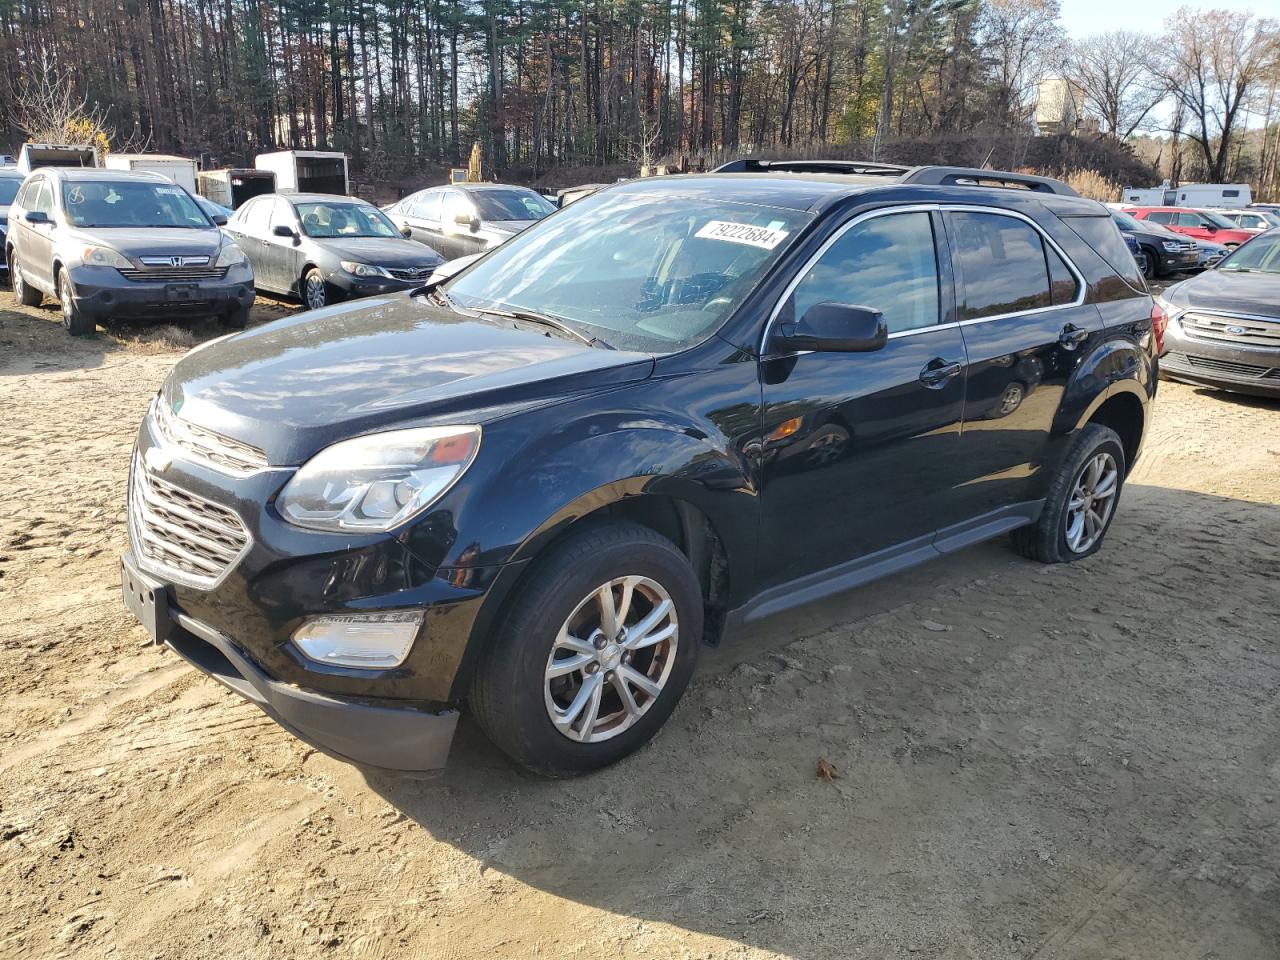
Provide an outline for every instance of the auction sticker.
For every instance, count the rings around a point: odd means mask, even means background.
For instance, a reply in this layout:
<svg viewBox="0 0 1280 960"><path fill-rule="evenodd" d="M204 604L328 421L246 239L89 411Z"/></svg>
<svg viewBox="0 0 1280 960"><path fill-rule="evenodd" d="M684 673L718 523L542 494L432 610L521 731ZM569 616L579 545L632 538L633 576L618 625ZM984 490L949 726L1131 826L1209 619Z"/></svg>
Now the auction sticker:
<svg viewBox="0 0 1280 960"><path fill-rule="evenodd" d="M735 222L712 220L698 230L695 236L699 237L749 245L765 249L772 250L788 236L788 231L773 228Z"/></svg>

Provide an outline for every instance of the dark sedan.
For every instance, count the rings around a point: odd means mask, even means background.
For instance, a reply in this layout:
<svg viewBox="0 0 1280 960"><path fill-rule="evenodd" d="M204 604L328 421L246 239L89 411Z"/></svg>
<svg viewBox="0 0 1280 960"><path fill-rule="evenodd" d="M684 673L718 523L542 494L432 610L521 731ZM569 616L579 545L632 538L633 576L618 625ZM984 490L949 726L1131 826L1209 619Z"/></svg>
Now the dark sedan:
<svg viewBox="0 0 1280 960"><path fill-rule="evenodd" d="M555 206L535 191L524 187L500 184L459 184L420 191L386 208L385 213L410 236L450 259L485 253L556 210Z"/></svg>
<svg viewBox="0 0 1280 960"><path fill-rule="evenodd" d="M1161 360L1161 372L1174 379L1242 393L1280 397L1280 229L1250 240L1222 260L1216 267L1168 289L1158 302L1169 317L1164 343L1168 351Z"/></svg>
<svg viewBox="0 0 1280 960"><path fill-rule="evenodd" d="M251 199L230 218L225 229L241 246L253 267L256 285L261 290L299 298L308 309L316 309L336 301L404 290L421 284L443 260L438 254L406 238L388 218L374 206L354 198L317 194L270 194Z"/></svg>

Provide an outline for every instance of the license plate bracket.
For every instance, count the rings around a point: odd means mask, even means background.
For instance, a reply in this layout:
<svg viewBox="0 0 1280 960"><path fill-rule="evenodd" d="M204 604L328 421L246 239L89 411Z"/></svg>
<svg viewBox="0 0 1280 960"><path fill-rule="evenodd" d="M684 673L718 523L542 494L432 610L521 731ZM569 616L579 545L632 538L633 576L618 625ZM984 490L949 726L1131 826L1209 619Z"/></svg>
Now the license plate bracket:
<svg viewBox="0 0 1280 960"><path fill-rule="evenodd" d="M188 301L196 298L196 286L189 284L171 284L166 286L166 299L170 301Z"/></svg>
<svg viewBox="0 0 1280 960"><path fill-rule="evenodd" d="M142 575L130 562L129 557L121 557L121 581L123 596L126 606L139 621L156 644L164 644L170 635L172 621L169 611L167 590L165 586Z"/></svg>

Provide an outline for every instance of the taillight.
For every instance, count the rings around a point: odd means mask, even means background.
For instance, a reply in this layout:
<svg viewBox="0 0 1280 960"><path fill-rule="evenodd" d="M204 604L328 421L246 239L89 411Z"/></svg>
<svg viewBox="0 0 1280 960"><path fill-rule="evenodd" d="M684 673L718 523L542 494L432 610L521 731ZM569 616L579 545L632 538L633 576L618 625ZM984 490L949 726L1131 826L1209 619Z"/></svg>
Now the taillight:
<svg viewBox="0 0 1280 960"><path fill-rule="evenodd" d="M1168 321L1168 316L1158 303L1154 299L1152 305L1151 322L1156 356L1160 356L1163 352L1164 342L1164 336Z"/></svg>

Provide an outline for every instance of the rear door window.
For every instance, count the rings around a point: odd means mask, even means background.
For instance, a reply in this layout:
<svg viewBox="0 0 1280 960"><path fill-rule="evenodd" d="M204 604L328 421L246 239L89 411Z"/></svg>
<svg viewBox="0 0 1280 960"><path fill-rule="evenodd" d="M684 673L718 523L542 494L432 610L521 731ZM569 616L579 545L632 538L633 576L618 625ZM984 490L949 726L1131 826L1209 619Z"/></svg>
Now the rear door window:
<svg viewBox="0 0 1280 960"><path fill-rule="evenodd" d="M963 279L963 291L960 320L976 319L1045 308L1053 303L1048 264L1040 234L1027 223L1009 216L983 213L953 212L950 216L954 246Z"/></svg>
<svg viewBox="0 0 1280 960"><path fill-rule="evenodd" d="M799 281L782 316L800 318L814 305L827 301L874 308L884 314L890 333L919 329L936 324L939 318L939 279L934 236L930 215L924 211L880 216L855 224L837 239Z"/></svg>

